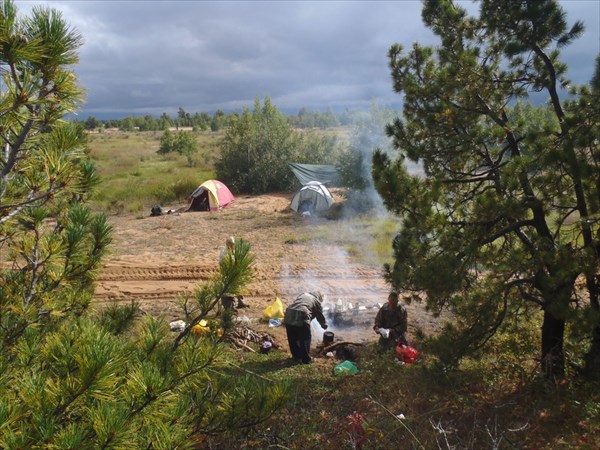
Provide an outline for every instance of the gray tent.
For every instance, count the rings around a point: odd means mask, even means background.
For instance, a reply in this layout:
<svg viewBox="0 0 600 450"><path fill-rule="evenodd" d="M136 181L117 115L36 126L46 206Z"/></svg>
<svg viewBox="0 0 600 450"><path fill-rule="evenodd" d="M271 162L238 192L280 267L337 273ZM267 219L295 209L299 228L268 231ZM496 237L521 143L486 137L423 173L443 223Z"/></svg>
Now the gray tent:
<svg viewBox="0 0 600 450"><path fill-rule="evenodd" d="M310 213L328 210L333 205L334 201L332 196L328 189L321 183L317 181L310 181L297 192L293 198L290 206L292 210L301 213L309 212Z"/></svg>
<svg viewBox="0 0 600 450"><path fill-rule="evenodd" d="M299 164L295 163L289 163L288 165L296 177L302 185L306 185L312 181L317 181L326 184L335 184L339 177L337 169L332 165Z"/></svg>

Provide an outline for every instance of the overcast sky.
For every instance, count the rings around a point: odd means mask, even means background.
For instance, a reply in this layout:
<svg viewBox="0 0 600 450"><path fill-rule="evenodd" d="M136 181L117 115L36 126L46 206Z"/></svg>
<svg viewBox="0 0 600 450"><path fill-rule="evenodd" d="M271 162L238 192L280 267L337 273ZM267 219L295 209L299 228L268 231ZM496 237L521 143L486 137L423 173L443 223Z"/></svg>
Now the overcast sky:
<svg viewBox="0 0 600 450"><path fill-rule="evenodd" d="M316 110L368 107L373 101L383 106L399 107L400 95L393 93L386 52L394 42L409 46L413 41L429 44L437 42L420 20L420 1L197 1L87 1L15 1L24 15L35 4L47 5L62 12L64 18L83 35L84 41L76 71L87 92L86 104L79 114L82 119L90 115L101 118L164 113L175 115L180 107L189 112L239 111L244 107L252 107L254 99L269 96L280 110L293 114L303 107ZM564 58L569 65L569 78L576 83L588 82L592 76L595 56L600 53L600 0L566 0L561 3L568 13L569 24L580 18L586 25L585 35L563 52ZM460 1L460 5L473 9L472 2Z"/></svg>

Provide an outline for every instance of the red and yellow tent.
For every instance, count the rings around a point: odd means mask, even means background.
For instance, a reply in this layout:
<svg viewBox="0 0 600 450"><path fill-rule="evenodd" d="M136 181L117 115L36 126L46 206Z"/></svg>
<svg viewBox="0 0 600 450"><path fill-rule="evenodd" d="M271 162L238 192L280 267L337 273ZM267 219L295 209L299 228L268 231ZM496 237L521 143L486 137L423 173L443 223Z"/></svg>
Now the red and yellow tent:
<svg viewBox="0 0 600 450"><path fill-rule="evenodd" d="M192 192L189 198L190 204L187 211L215 211L228 205L234 201L234 197L226 185L217 180L207 180Z"/></svg>

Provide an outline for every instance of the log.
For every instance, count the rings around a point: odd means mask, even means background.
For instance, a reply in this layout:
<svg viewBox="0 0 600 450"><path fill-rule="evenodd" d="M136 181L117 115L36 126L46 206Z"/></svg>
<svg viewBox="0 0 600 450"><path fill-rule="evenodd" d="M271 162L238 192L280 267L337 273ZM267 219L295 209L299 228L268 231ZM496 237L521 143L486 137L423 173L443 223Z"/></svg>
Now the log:
<svg viewBox="0 0 600 450"><path fill-rule="evenodd" d="M230 341L235 345L241 348L243 348L255 353L257 353L257 351L248 346L245 342L240 342L240 340L235 338L231 338Z"/></svg>

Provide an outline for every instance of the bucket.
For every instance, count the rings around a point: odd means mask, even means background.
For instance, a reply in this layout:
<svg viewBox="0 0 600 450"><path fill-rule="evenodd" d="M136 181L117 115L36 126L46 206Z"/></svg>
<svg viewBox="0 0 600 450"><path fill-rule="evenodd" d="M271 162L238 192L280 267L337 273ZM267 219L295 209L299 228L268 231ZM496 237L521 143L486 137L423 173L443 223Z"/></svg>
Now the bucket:
<svg viewBox="0 0 600 450"><path fill-rule="evenodd" d="M328 345L332 344L334 340L334 333L329 331L325 331L323 334L323 345L327 346Z"/></svg>

